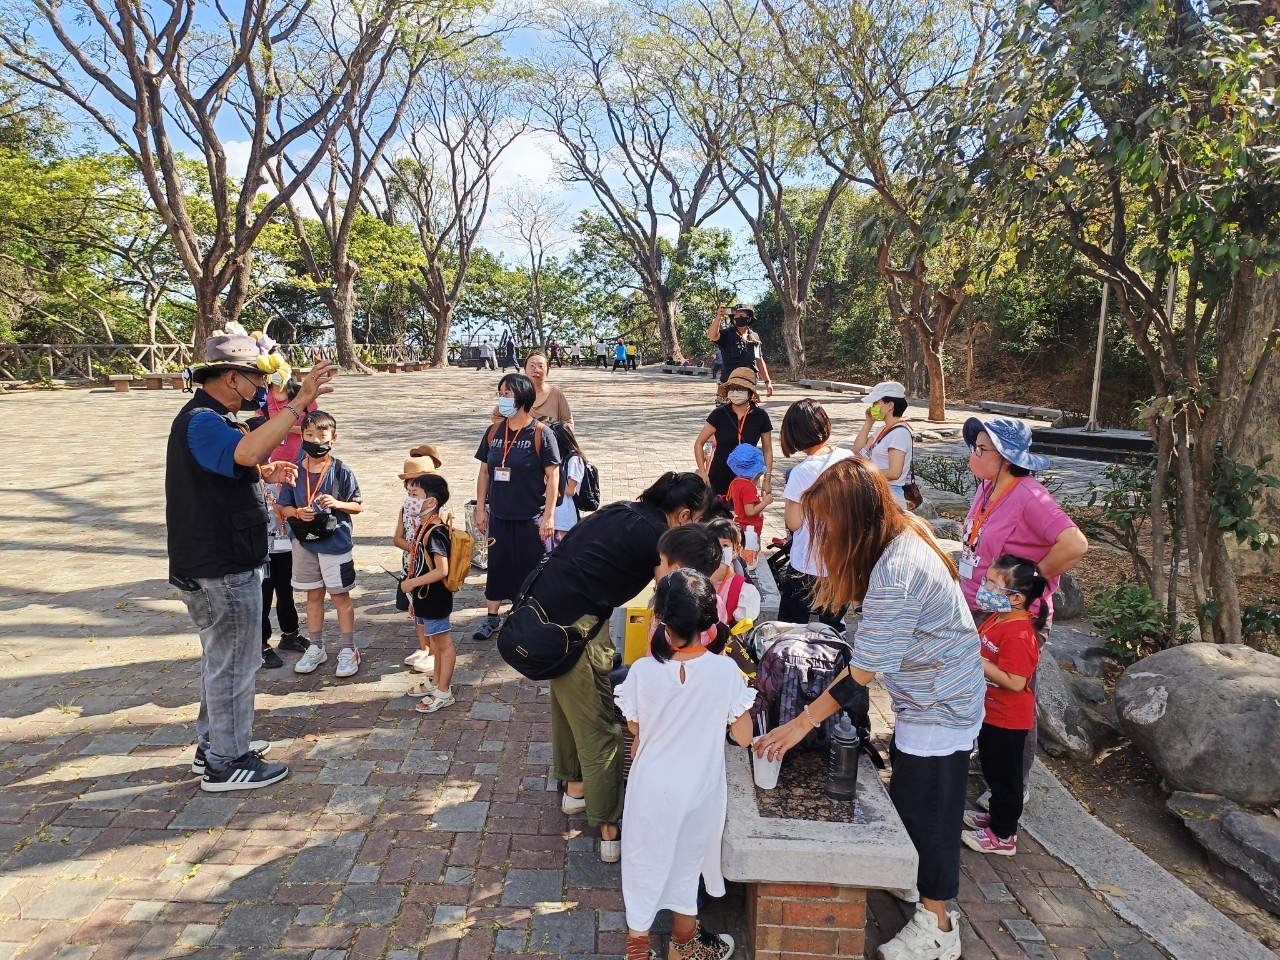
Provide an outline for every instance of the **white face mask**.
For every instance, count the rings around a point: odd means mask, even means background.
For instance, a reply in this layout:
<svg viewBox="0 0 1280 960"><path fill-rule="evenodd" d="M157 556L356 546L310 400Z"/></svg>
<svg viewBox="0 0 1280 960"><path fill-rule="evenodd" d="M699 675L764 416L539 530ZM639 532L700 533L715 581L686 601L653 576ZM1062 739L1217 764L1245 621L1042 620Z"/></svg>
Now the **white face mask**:
<svg viewBox="0 0 1280 960"><path fill-rule="evenodd" d="M731 564L734 558L734 552L732 547L728 546L724 546L722 549L722 560L724 564L729 565Z"/></svg>
<svg viewBox="0 0 1280 960"><path fill-rule="evenodd" d="M731 403L739 404L747 402L750 395L748 391L739 389L736 389L727 391L727 396Z"/></svg>
<svg viewBox="0 0 1280 960"><path fill-rule="evenodd" d="M422 515L425 501L417 497L407 496L402 507L406 518L416 518Z"/></svg>

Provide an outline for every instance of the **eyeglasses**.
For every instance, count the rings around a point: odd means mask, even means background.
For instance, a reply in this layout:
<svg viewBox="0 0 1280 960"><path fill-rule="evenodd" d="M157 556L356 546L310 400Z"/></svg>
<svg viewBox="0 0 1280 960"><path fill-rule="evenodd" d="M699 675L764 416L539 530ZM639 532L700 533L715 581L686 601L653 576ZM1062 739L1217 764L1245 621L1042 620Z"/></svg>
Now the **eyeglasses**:
<svg viewBox="0 0 1280 960"><path fill-rule="evenodd" d="M988 578L984 578L981 585L986 589L1004 594L1008 596L1018 595L1020 591L1004 587L993 582Z"/></svg>
<svg viewBox="0 0 1280 960"><path fill-rule="evenodd" d="M972 454L976 456L981 457L994 450L992 449L994 448L975 443L968 446Z"/></svg>

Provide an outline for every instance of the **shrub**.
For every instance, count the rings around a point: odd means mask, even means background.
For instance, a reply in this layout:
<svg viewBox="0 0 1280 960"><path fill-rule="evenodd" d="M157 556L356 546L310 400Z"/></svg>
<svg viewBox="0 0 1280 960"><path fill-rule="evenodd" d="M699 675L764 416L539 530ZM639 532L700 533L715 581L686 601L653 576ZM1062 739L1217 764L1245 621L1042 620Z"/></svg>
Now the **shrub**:
<svg viewBox="0 0 1280 960"><path fill-rule="evenodd" d="M1192 624L1185 622L1171 623L1166 611L1152 595L1148 585L1122 584L1115 588L1104 591L1097 596L1087 612L1104 637L1104 645L1110 654L1122 662L1129 663L1182 641L1192 629Z"/></svg>

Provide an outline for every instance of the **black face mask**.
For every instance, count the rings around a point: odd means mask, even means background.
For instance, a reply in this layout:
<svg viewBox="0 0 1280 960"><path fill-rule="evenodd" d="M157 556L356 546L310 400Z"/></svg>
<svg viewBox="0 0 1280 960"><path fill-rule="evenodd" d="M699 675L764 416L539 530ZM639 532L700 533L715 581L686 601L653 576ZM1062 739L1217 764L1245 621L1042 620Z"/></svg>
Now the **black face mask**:
<svg viewBox="0 0 1280 960"><path fill-rule="evenodd" d="M314 458L323 458L328 456L331 450L331 444L304 440L302 444L302 449L310 456Z"/></svg>
<svg viewBox="0 0 1280 960"><path fill-rule="evenodd" d="M739 329L745 329L749 327L751 323L751 319L744 317L734 319L734 325Z"/></svg>

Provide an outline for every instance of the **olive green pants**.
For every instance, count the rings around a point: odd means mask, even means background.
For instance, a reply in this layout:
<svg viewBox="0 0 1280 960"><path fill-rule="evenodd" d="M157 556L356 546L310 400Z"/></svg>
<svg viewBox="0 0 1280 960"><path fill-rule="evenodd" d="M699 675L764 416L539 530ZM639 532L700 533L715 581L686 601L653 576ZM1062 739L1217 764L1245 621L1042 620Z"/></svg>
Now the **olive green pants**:
<svg viewBox="0 0 1280 960"><path fill-rule="evenodd" d="M568 673L550 681L551 718L551 737L553 752L552 777L563 781L580 781L584 782L588 821L592 826L620 823L622 808L621 737L615 714L609 679L615 652L607 620ZM595 618L588 615L574 625L585 632L595 625Z"/></svg>

